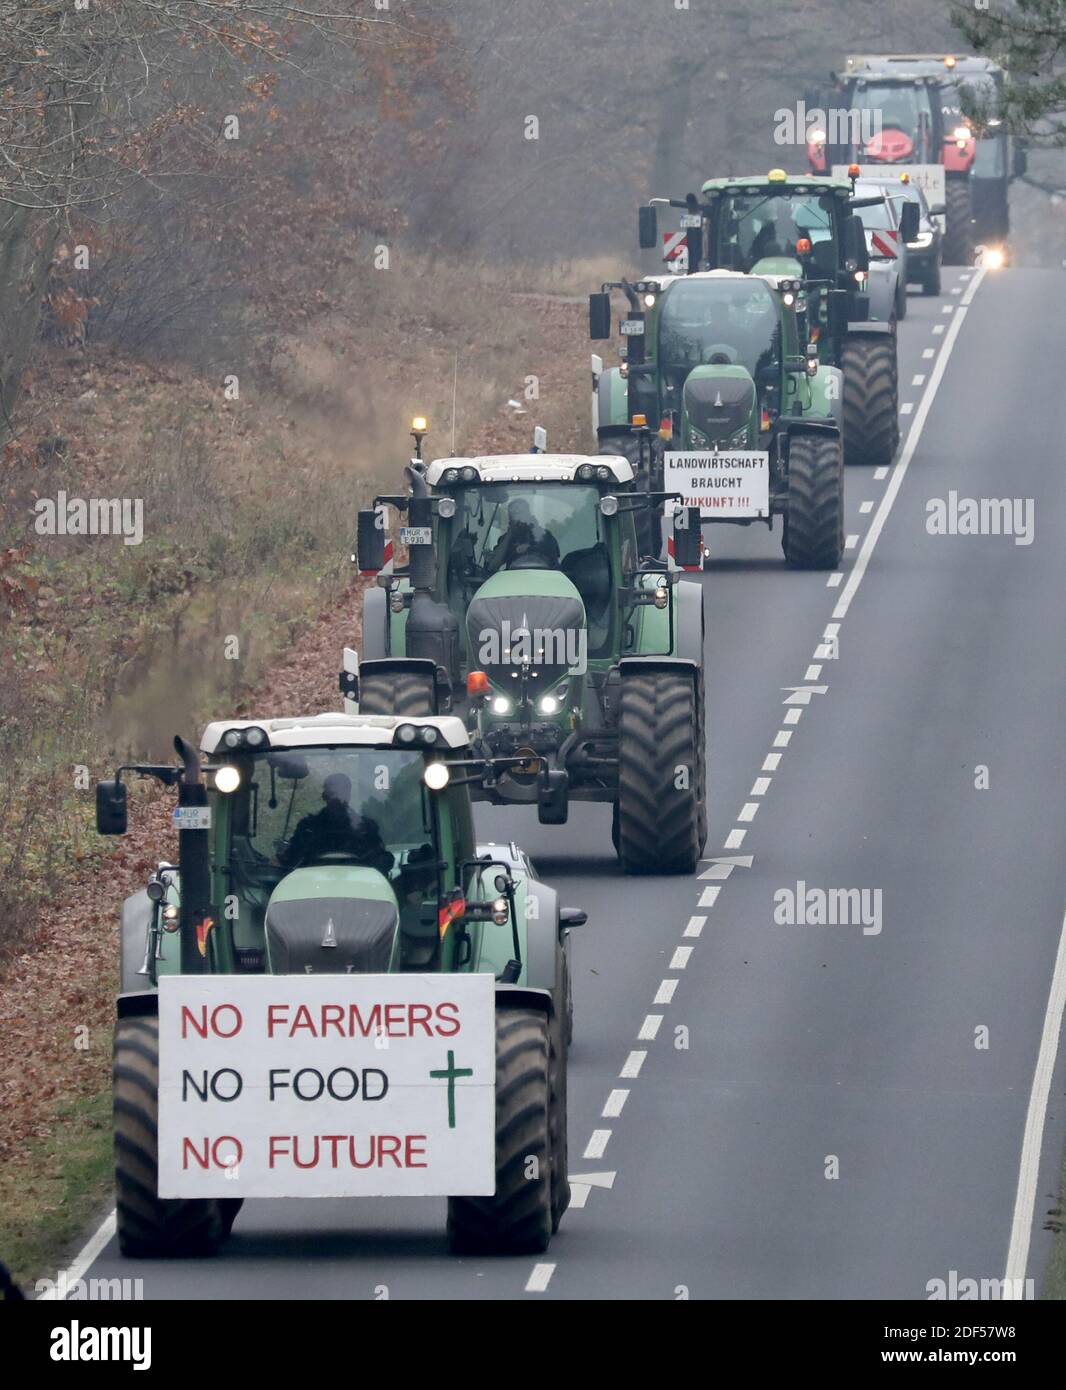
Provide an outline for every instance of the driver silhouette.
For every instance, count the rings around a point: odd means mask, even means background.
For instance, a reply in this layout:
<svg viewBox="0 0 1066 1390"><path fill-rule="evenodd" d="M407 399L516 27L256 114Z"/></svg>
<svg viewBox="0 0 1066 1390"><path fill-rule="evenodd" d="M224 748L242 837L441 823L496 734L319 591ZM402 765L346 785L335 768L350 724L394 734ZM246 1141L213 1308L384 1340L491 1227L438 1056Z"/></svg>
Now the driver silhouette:
<svg viewBox="0 0 1066 1390"><path fill-rule="evenodd" d="M371 819L362 816L349 804L352 792L351 780L345 773L328 774L323 784L322 799L325 804L321 810L307 815L298 824L289 843L278 855L279 865L290 869L332 853L344 854L364 866L375 868L387 876L394 866L394 857L384 844L378 825Z"/></svg>
<svg viewBox="0 0 1066 1390"><path fill-rule="evenodd" d="M545 568L557 568L560 562L560 549L556 539L534 518L528 499L519 497L512 500L508 505L509 525L494 548L489 560L488 571L492 574L514 563L517 559L527 556L536 557Z"/></svg>

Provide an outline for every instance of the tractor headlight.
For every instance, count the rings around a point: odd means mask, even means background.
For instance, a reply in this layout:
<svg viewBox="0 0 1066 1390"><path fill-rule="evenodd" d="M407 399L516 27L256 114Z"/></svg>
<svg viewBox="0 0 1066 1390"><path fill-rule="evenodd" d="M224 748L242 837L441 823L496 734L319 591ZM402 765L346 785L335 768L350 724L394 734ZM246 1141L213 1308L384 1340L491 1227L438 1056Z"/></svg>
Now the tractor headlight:
<svg viewBox="0 0 1066 1390"><path fill-rule="evenodd" d="M492 918L495 923L499 925L505 925L509 919L509 910L508 903L506 898L501 897L494 900L492 904Z"/></svg>
<svg viewBox="0 0 1066 1390"><path fill-rule="evenodd" d="M599 480L604 481L608 481L612 479L612 472L609 466L602 465L597 468L596 473Z"/></svg>
<svg viewBox="0 0 1066 1390"><path fill-rule="evenodd" d="M500 716L505 716L511 713L513 706L512 701L507 697L502 695L498 695L491 700L490 707L493 714Z"/></svg>
<svg viewBox="0 0 1066 1390"><path fill-rule="evenodd" d="M214 775L214 786L221 793L228 794L237 790L241 782L241 775L239 769L233 765L226 765L219 768Z"/></svg>
<svg viewBox="0 0 1066 1390"><path fill-rule="evenodd" d="M423 774L423 781L429 790L438 791L443 790L447 785L450 779L450 771L446 763L439 761L432 761L427 764Z"/></svg>
<svg viewBox="0 0 1066 1390"><path fill-rule="evenodd" d="M162 910L161 916L163 929L166 931L171 932L178 930L180 923L180 911L178 907L174 905L167 905Z"/></svg>
<svg viewBox="0 0 1066 1390"><path fill-rule="evenodd" d="M417 726L406 724L397 727L394 737L396 742L406 746L410 746L418 742L420 731Z"/></svg>
<svg viewBox="0 0 1066 1390"><path fill-rule="evenodd" d="M462 468L461 473L462 482L473 482L478 480L478 472L476 468L468 465Z"/></svg>
<svg viewBox="0 0 1066 1390"><path fill-rule="evenodd" d="M618 497L608 494L601 497L599 504L599 510L603 516L608 517L616 515L619 508L619 502Z"/></svg>
<svg viewBox="0 0 1066 1390"><path fill-rule="evenodd" d="M440 480L444 484L456 484L460 479L460 472L458 468L452 467L445 469Z"/></svg>
<svg viewBox="0 0 1066 1390"><path fill-rule="evenodd" d="M245 742L253 748L262 746L266 741L266 734L264 730L258 727L250 727L244 731Z"/></svg>
<svg viewBox="0 0 1066 1390"><path fill-rule="evenodd" d="M655 591L654 604L657 609L664 609L667 607L669 600L669 592L666 586L658 586Z"/></svg>
<svg viewBox="0 0 1066 1390"><path fill-rule="evenodd" d="M234 729L226 732L221 741L226 748L233 749L239 747L242 741L242 731Z"/></svg>
<svg viewBox="0 0 1066 1390"><path fill-rule="evenodd" d="M544 695L539 701L537 707L539 713L546 715L551 716L557 713L560 707L561 702L558 698L552 695Z"/></svg>
<svg viewBox="0 0 1066 1390"><path fill-rule="evenodd" d="M440 517L445 519L449 519L455 515L456 509L456 503L454 498L448 497L439 499L437 510Z"/></svg>

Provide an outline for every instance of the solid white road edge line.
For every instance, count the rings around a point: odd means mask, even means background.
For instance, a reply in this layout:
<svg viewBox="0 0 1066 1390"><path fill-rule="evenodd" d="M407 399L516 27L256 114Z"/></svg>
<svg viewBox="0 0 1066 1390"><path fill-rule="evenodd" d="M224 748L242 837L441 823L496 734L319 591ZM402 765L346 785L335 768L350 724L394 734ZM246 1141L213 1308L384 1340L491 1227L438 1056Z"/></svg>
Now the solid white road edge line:
<svg viewBox="0 0 1066 1390"><path fill-rule="evenodd" d="M38 1301L58 1301L58 1287L70 1288L83 1277L116 1233L116 1214L113 1208L99 1227L75 1257L71 1265L63 1272L61 1277L51 1289L39 1295Z"/></svg>
<svg viewBox="0 0 1066 1390"><path fill-rule="evenodd" d="M1006 1268L1003 1298L1013 1298L1016 1289L1023 1293L1036 1203L1036 1192L1047 1109L1066 1003L1066 915L1064 915L1027 1114L1020 1160L1018 1182Z"/></svg>
<svg viewBox="0 0 1066 1390"><path fill-rule="evenodd" d="M946 335L941 353L933 369L908 433L902 454L893 469L879 507L868 530L862 547L854 562L847 582L832 614L834 621L845 617L864 576L874 549L919 443L930 411L949 361L969 304L983 280L985 272L979 269L969 285Z"/></svg>

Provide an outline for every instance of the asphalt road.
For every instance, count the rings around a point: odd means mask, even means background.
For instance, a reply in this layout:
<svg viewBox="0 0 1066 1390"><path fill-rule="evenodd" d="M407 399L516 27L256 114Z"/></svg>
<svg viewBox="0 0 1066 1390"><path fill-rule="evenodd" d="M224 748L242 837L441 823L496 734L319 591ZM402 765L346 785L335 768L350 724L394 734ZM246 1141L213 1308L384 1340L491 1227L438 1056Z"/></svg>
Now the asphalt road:
<svg viewBox="0 0 1066 1390"><path fill-rule="evenodd" d="M1007 1266L1026 1117L1066 901L1066 788L1057 719L1066 636L1066 490L1061 486L1061 324L1066 318L1066 275L1014 269L982 279L965 310L974 274L947 271L942 299L912 298L901 332L901 399L922 431L905 469L847 471L847 535L855 538L837 579L785 571L776 534L719 527L709 533L714 559L706 575L710 825L705 879L631 880L620 876L610 847L607 808L576 806L566 831L548 830L524 813L493 813L488 835L513 835L590 922L574 934L575 1039L570 1080L571 1171L578 1203L542 1259L453 1259L443 1245L443 1201L249 1202L217 1259L167 1264L120 1261L112 1240L91 1265L89 1276L142 1278L145 1298L769 1298L927 1298L932 1279L1002 1279ZM928 535L927 502L959 497L1033 499L1034 543L1002 535ZM1066 1121L1062 1062L1053 1075L1027 1269L1039 1289ZM801 880L810 888L867 890L867 925L788 925L775 921L775 904ZM795 686L826 686L806 703L784 704ZM838 653L818 656L828 630ZM726 870L714 858L752 856Z"/></svg>

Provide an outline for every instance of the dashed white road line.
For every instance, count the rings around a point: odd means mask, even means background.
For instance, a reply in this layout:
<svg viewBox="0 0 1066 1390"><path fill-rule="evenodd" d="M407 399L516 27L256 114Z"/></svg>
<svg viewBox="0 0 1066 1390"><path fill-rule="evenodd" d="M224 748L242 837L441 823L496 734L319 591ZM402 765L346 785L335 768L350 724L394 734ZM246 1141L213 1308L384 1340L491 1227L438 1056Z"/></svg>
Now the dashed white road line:
<svg viewBox="0 0 1066 1390"><path fill-rule="evenodd" d="M868 514L874 508L874 503L871 499L867 501L863 501L860 505L859 510L861 514Z"/></svg>
<svg viewBox="0 0 1066 1390"><path fill-rule="evenodd" d="M754 796L760 796L765 795L771 784L772 779L768 777L758 777L753 785L749 795Z"/></svg>
<svg viewBox="0 0 1066 1390"><path fill-rule="evenodd" d="M792 737L792 732L789 730L779 730L775 736L774 747L787 747Z"/></svg>
<svg viewBox="0 0 1066 1390"><path fill-rule="evenodd" d="M629 1054L619 1074L621 1079L636 1079L639 1075L644 1062L647 1056L647 1052L643 1050L633 1050Z"/></svg>
<svg viewBox="0 0 1066 1390"><path fill-rule="evenodd" d="M664 979L660 984L653 1001L653 1005L667 1005L671 1003L678 983L677 979Z"/></svg>
<svg viewBox="0 0 1066 1390"><path fill-rule="evenodd" d="M592 1133L583 1155L584 1159L598 1159L602 1157L612 1134L612 1129L596 1129Z"/></svg>
<svg viewBox="0 0 1066 1390"><path fill-rule="evenodd" d="M874 549L921 439L924 427L971 302L984 277L984 271L978 271L969 285L959 307L959 312L952 321L940 355L933 369L899 459L893 469L891 478L848 577L848 581L833 611L834 621L845 617L864 576Z"/></svg>
<svg viewBox="0 0 1066 1390"><path fill-rule="evenodd" d="M723 846L727 849L733 849L741 847L746 833L745 829L734 828L727 836Z"/></svg>
<svg viewBox="0 0 1066 1390"><path fill-rule="evenodd" d="M759 808L759 803L753 802L747 802L742 808L736 819L741 822L751 822L755 817Z"/></svg>
<svg viewBox="0 0 1066 1390"><path fill-rule="evenodd" d="M925 374L915 374L912 379L912 386L920 387L925 384L926 378Z"/></svg>
<svg viewBox="0 0 1066 1390"><path fill-rule="evenodd" d="M629 1094L629 1089L612 1089L602 1110L602 1118L616 1118L620 1116Z"/></svg>
<svg viewBox="0 0 1066 1390"><path fill-rule="evenodd" d="M947 327L943 323L933 324L932 333L939 336L945 333Z"/></svg>
<svg viewBox="0 0 1066 1390"><path fill-rule="evenodd" d="M706 921L706 916L691 916L682 935L687 938L698 938L701 934Z"/></svg>
<svg viewBox="0 0 1066 1390"><path fill-rule="evenodd" d="M838 587L842 581L843 577L841 572L836 572L828 576L827 583L827 587Z"/></svg>
<svg viewBox="0 0 1066 1390"><path fill-rule="evenodd" d="M783 718L784 724L795 724L799 722L803 712L803 707L793 707L785 711Z"/></svg>
<svg viewBox="0 0 1066 1390"><path fill-rule="evenodd" d="M822 668L820 664L812 664L808 666L804 679L806 681L816 681L820 676Z"/></svg>
<svg viewBox="0 0 1066 1390"><path fill-rule="evenodd" d="M776 771L779 766L781 758L781 753L771 753L766 756L762 766L763 771L771 772Z"/></svg>
<svg viewBox="0 0 1066 1390"><path fill-rule="evenodd" d="M668 968L672 970L682 970L686 968L694 948L687 946L678 946L675 950Z"/></svg>
<svg viewBox="0 0 1066 1390"><path fill-rule="evenodd" d="M900 415L910 415L914 409L914 404L911 402L907 402L900 405Z"/></svg>
<svg viewBox="0 0 1066 1390"><path fill-rule="evenodd" d="M525 1288L525 1292L545 1292L556 1267L555 1263L537 1263L534 1267L527 1281Z"/></svg>
<svg viewBox="0 0 1066 1390"><path fill-rule="evenodd" d="M653 1041L657 1036L663 1017L662 1015L649 1014L645 1018L638 1035L638 1040L643 1041Z"/></svg>
<svg viewBox="0 0 1066 1390"><path fill-rule="evenodd" d="M854 549L857 545L860 538L858 534L852 534L847 536L845 543L845 549L848 550Z"/></svg>
<svg viewBox="0 0 1066 1390"><path fill-rule="evenodd" d="M887 466L881 466L874 470L874 481L882 481L888 474L889 470Z"/></svg>
<svg viewBox="0 0 1066 1390"><path fill-rule="evenodd" d="M923 359L931 359L936 356L936 348L925 348L922 353Z"/></svg>
<svg viewBox="0 0 1066 1390"><path fill-rule="evenodd" d="M713 906L720 891L720 886L717 886L704 888L699 899L698 906L702 908L708 908Z"/></svg>

